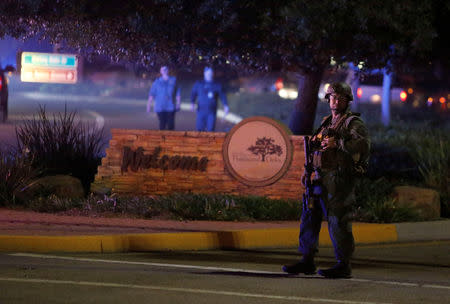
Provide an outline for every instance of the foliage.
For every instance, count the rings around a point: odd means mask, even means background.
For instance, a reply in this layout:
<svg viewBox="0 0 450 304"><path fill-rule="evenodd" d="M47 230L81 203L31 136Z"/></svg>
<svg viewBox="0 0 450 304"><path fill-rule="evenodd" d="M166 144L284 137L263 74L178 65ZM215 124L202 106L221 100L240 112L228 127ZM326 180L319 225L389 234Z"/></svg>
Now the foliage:
<svg viewBox="0 0 450 304"><path fill-rule="evenodd" d="M364 207L357 209L354 216L357 220L365 222L385 223L404 222L410 221L415 221L419 220L419 216L417 212L412 208L403 206L397 206L396 200L391 198L392 199L378 200L374 200L370 199Z"/></svg>
<svg viewBox="0 0 450 304"><path fill-rule="evenodd" d="M178 194L162 197L163 203L168 205L171 212L184 219L196 220L294 220L298 219L301 212L299 202L292 200L275 200L262 197L250 196L212 195L190 194Z"/></svg>
<svg viewBox="0 0 450 304"><path fill-rule="evenodd" d="M20 201L20 194L25 188L38 174L38 170L31 167L31 162L28 156L24 155L17 150L8 151L0 150L0 205L12 205L24 203Z"/></svg>
<svg viewBox="0 0 450 304"><path fill-rule="evenodd" d="M86 212L105 213L122 214L132 215L145 218L153 218L156 216L167 216L167 207L162 204L158 199L154 197L132 196L119 196L115 194L109 195L98 196L91 194L85 202L83 202L83 210Z"/></svg>
<svg viewBox="0 0 450 304"><path fill-rule="evenodd" d="M447 194L450 181L450 126L441 125L435 126L433 122L407 123L399 122L388 128L380 127L373 134L371 139L375 142L384 142L392 147L400 146L406 148L417 164L426 186L436 189L443 195Z"/></svg>
<svg viewBox="0 0 450 304"><path fill-rule="evenodd" d="M69 174L80 179L87 193L97 170L105 143L105 138L103 133L103 129L98 129L94 126L80 121L75 112L68 112L66 107L65 112L56 114L50 119L47 114L44 107L40 106L38 114L31 119L27 120L16 128L16 132L18 144L20 150L29 152L30 158L34 167L41 167L43 170L42 175L63 174Z"/></svg>
<svg viewBox="0 0 450 304"><path fill-rule="evenodd" d="M432 132L428 131L424 136L420 138L420 143L417 148L412 150L412 155L416 158L420 172L423 177L426 186L433 188L439 192L441 201L441 215L445 217L450 217L450 137L449 133L439 132Z"/></svg>
<svg viewBox="0 0 450 304"><path fill-rule="evenodd" d="M445 217L449 217L450 207L449 199L450 195L450 124L440 121L438 116L432 120L416 122L408 121L410 122L401 121L394 123L391 127L376 126L372 126L371 131L371 138L374 143L383 143L390 150L400 147L405 150L413 161L421 178L420 185L432 188L439 192L441 200L441 214ZM408 182L417 183L412 173L407 178ZM405 159L404 157L400 163L404 163Z"/></svg>
<svg viewBox="0 0 450 304"><path fill-rule="evenodd" d="M218 220L229 221L278 220L298 220L301 213L300 203L292 200L276 200L259 197L236 196L216 194L207 195L203 194L178 194L156 197L126 196L109 195L97 196L92 194L84 199L73 199L59 198L54 195L38 198L30 202L28 207L34 210L42 212L56 212L77 209L86 214L111 214L133 216L147 218L163 218L189 220Z"/></svg>
<svg viewBox="0 0 450 304"><path fill-rule="evenodd" d="M359 181L359 182L356 188L356 199L357 203L353 212L353 219L356 221L368 222L387 223L419 220L418 213L412 208L401 206L397 206L395 198L389 197L394 185L386 179L382 178L374 181L366 178Z"/></svg>
<svg viewBox="0 0 450 304"><path fill-rule="evenodd" d="M78 199L66 198L60 198L53 194L48 195L50 196L41 196L30 201L26 203L26 206L32 210L40 212L46 212L50 213L70 210L76 208L82 208L82 201Z"/></svg>
<svg viewBox="0 0 450 304"><path fill-rule="evenodd" d="M84 199L73 199L59 198L54 195L46 197L41 197L30 202L28 207L38 212L57 212L78 210L77 213L88 215L97 214L109 216L114 215L118 216L123 215L130 217L187 220L249 221L268 221L299 220L302 211L300 202L292 200L277 200L251 196L235 196L219 194L178 194L154 197L108 195L98 196L92 194ZM386 190L392 186L386 181L377 181L375 184L367 181L360 188L358 205L355 209L353 215L354 220L358 221L383 223L420 220L413 209L396 206L395 202L388 196Z"/></svg>
<svg viewBox="0 0 450 304"><path fill-rule="evenodd" d="M423 177L426 185L435 189L442 193L448 192L448 188L450 183L450 136L433 132L432 136L428 131L428 134L424 134L424 137L420 138L420 144L416 146L416 149L412 149L412 153L417 160L419 166L419 170Z"/></svg>
<svg viewBox="0 0 450 304"><path fill-rule="evenodd" d="M25 37L38 33L54 42L67 42L70 46L94 53L111 55L115 59L139 60L144 66L166 63L178 63L187 64L205 61L235 65L241 65L263 69L277 62L284 67L299 67L306 70L328 65L332 56L337 62L364 61L370 65L385 65L387 59L398 56L410 56L417 51L430 50L434 32L433 5L427 1L411 0L384 1L379 3L360 1L326 0L322 1L288 0L274 2L266 0L254 1L236 1L204 0L200 1L170 0L127 1L113 0L106 4L100 0L41 0L27 1L11 0L1 2L0 9L2 13L0 37L6 34ZM236 33L240 33L240 39L236 39Z"/></svg>

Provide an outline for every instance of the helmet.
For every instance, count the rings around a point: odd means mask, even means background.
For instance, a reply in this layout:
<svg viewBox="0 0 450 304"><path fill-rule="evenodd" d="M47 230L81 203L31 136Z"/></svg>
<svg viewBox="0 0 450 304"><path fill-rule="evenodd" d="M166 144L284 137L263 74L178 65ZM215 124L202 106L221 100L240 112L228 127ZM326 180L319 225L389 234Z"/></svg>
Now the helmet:
<svg viewBox="0 0 450 304"><path fill-rule="evenodd" d="M349 103L353 100L353 95L351 87L346 83L342 82L335 82L337 83L332 83L327 89L327 91L325 97L328 101L329 100L329 96L333 93L337 94L346 98Z"/></svg>

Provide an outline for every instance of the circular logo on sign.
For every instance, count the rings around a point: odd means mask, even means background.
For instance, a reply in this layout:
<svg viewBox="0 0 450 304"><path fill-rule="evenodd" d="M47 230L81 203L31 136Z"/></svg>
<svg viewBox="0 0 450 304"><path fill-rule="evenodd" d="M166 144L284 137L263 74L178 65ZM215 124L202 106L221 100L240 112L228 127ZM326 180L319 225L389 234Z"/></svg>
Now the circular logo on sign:
<svg viewBox="0 0 450 304"><path fill-rule="evenodd" d="M257 116L245 119L235 126L232 129L227 135L223 147L223 154L225 163L228 170L234 177L243 183L253 186L265 186L274 183L284 175L289 168L292 158L293 150L290 138L285 127L276 121L270 118Z"/></svg>

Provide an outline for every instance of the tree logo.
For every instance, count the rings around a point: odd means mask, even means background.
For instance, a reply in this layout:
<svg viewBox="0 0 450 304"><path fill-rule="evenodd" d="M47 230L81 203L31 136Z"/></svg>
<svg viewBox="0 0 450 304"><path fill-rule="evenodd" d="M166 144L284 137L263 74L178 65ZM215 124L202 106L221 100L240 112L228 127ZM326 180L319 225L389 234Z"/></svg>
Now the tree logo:
<svg viewBox="0 0 450 304"><path fill-rule="evenodd" d="M283 152L282 148L280 145L276 145L274 139L272 138L263 137L261 138L257 138L255 145L250 146L247 151L249 151L256 155L260 155L261 157L261 161L264 162L267 155L272 155L277 154L275 155L281 156Z"/></svg>

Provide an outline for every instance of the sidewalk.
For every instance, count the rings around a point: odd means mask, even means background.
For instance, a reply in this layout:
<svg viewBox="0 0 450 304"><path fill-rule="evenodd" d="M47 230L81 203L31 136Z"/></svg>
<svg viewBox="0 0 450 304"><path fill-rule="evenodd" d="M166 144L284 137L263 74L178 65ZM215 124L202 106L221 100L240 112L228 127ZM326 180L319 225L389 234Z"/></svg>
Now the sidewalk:
<svg viewBox="0 0 450 304"><path fill-rule="evenodd" d="M147 220L141 219L73 216L61 215L4 209L0 209L0 252L114 252L176 250L239 249L270 248L285 248L298 246L299 222L238 222ZM450 240L450 220L428 222L387 224L353 223L353 233L357 244L368 244L417 241ZM319 242L321 246L331 246L326 223L323 223Z"/></svg>

